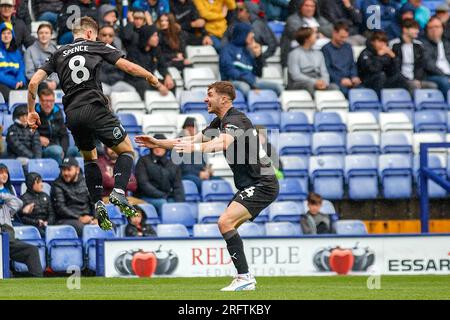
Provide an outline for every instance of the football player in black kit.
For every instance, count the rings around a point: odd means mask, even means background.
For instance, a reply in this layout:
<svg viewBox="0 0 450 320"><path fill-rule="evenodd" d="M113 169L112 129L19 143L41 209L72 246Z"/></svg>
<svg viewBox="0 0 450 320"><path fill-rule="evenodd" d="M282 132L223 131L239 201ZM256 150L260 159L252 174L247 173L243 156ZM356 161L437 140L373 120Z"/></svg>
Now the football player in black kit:
<svg viewBox="0 0 450 320"><path fill-rule="evenodd" d="M103 186L102 175L97 163L97 154L94 141L98 139L119 155L114 168L115 186L109 197L110 202L119 207L122 213L129 217L134 216L137 212L128 202L125 196L125 190L132 171L134 152L131 141L117 117L112 113L108 100L102 91L102 86L98 76L101 63L105 61L134 76L145 78L149 84L158 88L160 85L157 78L151 73L143 68L126 60L121 52L113 47L97 40L98 26L95 20L89 17L83 17L75 22L73 27L74 41L70 44L61 47L39 68L30 81L28 89L28 124L33 131L40 125L40 117L35 111L36 92L39 84L55 71L58 75L64 95L63 102L67 124L84 159L84 166L86 181L91 197L95 204L96 217L101 228L105 230L112 230L112 224L108 217L105 205L102 201Z"/></svg>
<svg viewBox="0 0 450 320"><path fill-rule="evenodd" d="M208 88L207 95L205 101L209 113L213 113L217 116L206 129L194 136L182 138L159 140L149 136L142 135L135 138L138 145L150 148L157 147L172 149L180 153L202 152L209 153L223 151L229 165L233 172L235 185L239 191L234 196L224 213L220 217L218 223L220 231L227 244L227 248L238 273L230 285L221 290L226 291L255 290L257 281L249 272L242 241L237 229L244 222L255 219L263 209L270 205L278 197L279 185L274 173L272 162L260 144L257 132L246 115L233 107L232 102L235 98L235 90L232 84L226 81L220 81L212 84Z"/></svg>

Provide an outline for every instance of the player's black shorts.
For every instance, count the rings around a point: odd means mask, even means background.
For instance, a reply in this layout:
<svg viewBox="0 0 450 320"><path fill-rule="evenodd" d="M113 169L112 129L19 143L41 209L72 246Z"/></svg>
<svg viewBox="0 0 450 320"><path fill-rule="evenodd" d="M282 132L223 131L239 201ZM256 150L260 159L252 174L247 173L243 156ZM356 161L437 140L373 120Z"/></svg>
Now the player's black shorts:
<svg viewBox="0 0 450 320"><path fill-rule="evenodd" d="M66 116L66 123L74 138L76 146L81 150L86 151L92 150L96 147L95 142L97 138L99 140L108 147L112 147L117 145L124 141L127 135L125 130L117 117L112 113L108 107L100 104L91 104L67 111Z"/></svg>
<svg viewBox="0 0 450 320"><path fill-rule="evenodd" d="M234 201L239 203L243 205L249 211L252 217L249 221L253 221L260 213L264 209L274 202L278 196L279 190L279 185L278 181L275 176L270 176L262 178L258 183L243 190L238 191L234 196L230 202L230 204Z"/></svg>

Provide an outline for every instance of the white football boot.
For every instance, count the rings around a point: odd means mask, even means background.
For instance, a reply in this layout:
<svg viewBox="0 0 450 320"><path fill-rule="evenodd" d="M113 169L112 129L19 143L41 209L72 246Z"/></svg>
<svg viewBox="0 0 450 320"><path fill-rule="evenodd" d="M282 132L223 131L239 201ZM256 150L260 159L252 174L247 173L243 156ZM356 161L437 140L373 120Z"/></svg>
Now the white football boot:
<svg viewBox="0 0 450 320"><path fill-rule="evenodd" d="M233 280L230 285L221 289L221 291L240 291L255 290L256 288L256 279L249 273L247 274L241 275L237 275Z"/></svg>

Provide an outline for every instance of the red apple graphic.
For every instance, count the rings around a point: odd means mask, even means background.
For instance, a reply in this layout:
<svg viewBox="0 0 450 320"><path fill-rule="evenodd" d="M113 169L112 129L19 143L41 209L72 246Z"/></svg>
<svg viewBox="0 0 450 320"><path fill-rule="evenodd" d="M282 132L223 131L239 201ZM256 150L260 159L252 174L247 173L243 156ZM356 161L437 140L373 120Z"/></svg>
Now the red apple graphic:
<svg viewBox="0 0 450 320"><path fill-rule="evenodd" d="M154 253L153 252L149 252L140 251L136 253L135 253L132 260L132 267L135 274L140 277L150 277L152 276L156 269L157 263L157 259Z"/></svg>
<svg viewBox="0 0 450 320"><path fill-rule="evenodd" d="M353 254L351 250L347 249L336 248L331 252L330 259L330 264L331 270L339 274L340 275L346 275L352 268L354 262L354 258Z"/></svg>

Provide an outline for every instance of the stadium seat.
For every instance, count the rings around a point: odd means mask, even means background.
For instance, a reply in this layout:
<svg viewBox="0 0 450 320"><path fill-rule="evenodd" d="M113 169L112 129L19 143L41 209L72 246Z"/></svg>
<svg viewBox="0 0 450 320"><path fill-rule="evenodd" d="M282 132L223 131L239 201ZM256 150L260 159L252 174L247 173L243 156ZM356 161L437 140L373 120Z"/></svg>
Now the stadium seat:
<svg viewBox="0 0 450 320"><path fill-rule="evenodd" d="M380 154L380 135L376 132L352 132L347 135L347 154Z"/></svg>
<svg viewBox="0 0 450 320"><path fill-rule="evenodd" d="M265 229L256 223L254 222L246 222L241 225L238 229L239 235L244 238L247 237L264 237L265 235Z"/></svg>
<svg viewBox="0 0 450 320"><path fill-rule="evenodd" d="M193 181L189 180L182 180L183 185L185 194L185 197L186 201L191 202L197 202L201 200L201 197L197 188L197 186Z"/></svg>
<svg viewBox="0 0 450 320"><path fill-rule="evenodd" d="M158 133L166 135L167 138L172 138L176 136L177 130L177 118L172 115L163 113L157 113L155 114L144 115L142 118L143 124L142 123L143 132L146 134L153 135Z"/></svg>
<svg viewBox="0 0 450 320"><path fill-rule="evenodd" d="M162 205L161 215L161 219L163 224L182 224L186 226L188 230L196 223L195 218L190 206L186 203L166 203Z"/></svg>
<svg viewBox="0 0 450 320"><path fill-rule="evenodd" d="M310 177L314 192L320 194L323 198L330 199L342 199L344 194L344 166L342 158L339 156L328 155L324 156L314 156L310 157L309 170Z"/></svg>
<svg viewBox="0 0 450 320"><path fill-rule="evenodd" d="M219 56L213 46L207 45L196 46L188 45L185 50L186 50L186 58L192 63L217 63L219 60Z"/></svg>
<svg viewBox="0 0 450 320"><path fill-rule="evenodd" d="M247 112L248 108L246 100L243 93L239 90L236 90L236 97L234 101L233 102L233 107L241 111L246 112Z"/></svg>
<svg viewBox="0 0 450 320"><path fill-rule="evenodd" d="M344 156L346 152L345 141L345 134L334 132L317 132L312 135L312 144L311 148L312 150L312 154L316 155L333 154L344 154Z"/></svg>
<svg viewBox="0 0 450 320"><path fill-rule="evenodd" d="M402 154L384 154L379 157L378 167L378 171L382 186L382 197L389 199L410 198L412 194L412 160L410 155Z"/></svg>
<svg viewBox="0 0 450 320"><path fill-rule="evenodd" d="M262 110L280 110L281 106L278 100L278 98L275 92L271 90L251 90L248 95L247 101L248 105L249 112L255 111Z"/></svg>
<svg viewBox="0 0 450 320"><path fill-rule="evenodd" d="M233 177L233 173L229 166L227 161L224 155L222 154L220 155L216 155L212 157L208 157L208 164L212 166L211 167L214 173L214 176L219 177Z"/></svg>
<svg viewBox="0 0 450 320"><path fill-rule="evenodd" d="M131 112L135 114L145 114L146 110L145 103L141 99L138 93L134 91L127 92L111 92L111 102L112 108L115 113L124 112L130 113Z"/></svg>
<svg viewBox="0 0 450 320"><path fill-rule="evenodd" d="M379 125L376 118L372 113L368 112L352 112L348 114L347 123L348 132L363 131L379 131L380 129Z"/></svg>
<svg viewBox="0 0 450 320"><path fill-rule="evenodd" d="M280 39L284 31L285 27L285 22L277 21L269 21L268 24L269 27L278 39Z"/></svg>
<svg viewBox="0 0 450 320"><path fill-rule="evenodd" d="M282 112L281 115L280 128L282 132L305 132L310 133L314 131L314 126L310 122L306 114L302 112Z"/></svg>
<svg viewBox="0 0 450 320"><path fill-rule="evenodd" d="M7 113L9 110L8 104L6 103L4 98L2 94L0 92L0 116L4 115L3 114L3 112ZM0 120L0 123L2 123L2 117Z"/></svg>
<svg viewBox="0 0 450 320"><path fill-rule="evenodd" d="M120 226L125 225L127 224L127 220L125 216L120 212L120 209L111 204L106 204L106 208L108 213L109 218L116 228L116 230L117 231ZM118 233L118 236L125 236L122 234Z"/></svg>
<svg viewBox="0 0 450 320"><path fill-rule="evenodd" d="M155 208L152 204L146 203L142 203L144 204L139 204L138 207L142 209L144 212L146 216L146 223L154 226L160 223L161 223L160 219Z"/></svg>
<svg viewBox="0 0 450 320"><path fill-rule="evenodd" d="M413 135L407 132L382 132L381 137L380 147L382 153L402 153L411 154L413 151L412 145Z"/></svg>
<svg viewBox="0 0 450 320"><path fill-rule="evenodd" d="M163 238L189 238L189 232L187 228L184 225L180 224L159 224L157 227L157 233L158 237Z"/></svg>
<svg viewBox="0 0 450 320"><path fill-rule="evenodd" d="M414 117L414 131L418 133L423 132L434 132L447 133L447 111L429 110L425 110L423 111L419 111L415 112Z"/></svg>
<svg viewBox="0 0 450 320"><path fill-rule="evenodd" d="M331 111L340 110L349 111L349 104L342 92L338 90L329 90L323 91L317 90L315 93L315 101L318 111Z"/></svg>
<svg viewBox="0 0 450 320"><path fill-rule="evenodd" d="M3 115L2 130L2 136L6 137L9 128L14 122L12 118L12 114L5 114Z"/></svg>
<svg viewBox="0 0 450 320"><path fill-rule="evenodd" d="M159 93L159 91L153 91L147 90L145 93L145 105L148 113L163 112L165 113L169 112L172 114L179 113L180 107L178 102L174 94L170 91L164 96Z"/></svg>
<svg viewBox="0 0 450 320"><path fill-rule="evenodd" d="M265 224L265 232L267 237L294 237L302 235L302 231L299 225L294 224L290 222L269 222Z"/></svg>
<svg viewBox="0 0 450 320"><path fill-rule="evenodd" d="M432 170L435 174L445 179L447 178L447 172L446 168L447 162L447 154L438 154L428 153L428 168ZM447 191L440 186L435 182L430 179L428 181L428 196L431 198L443 198L447 196ZM420 196L420 156L415 154L414 159L414 175L417 185L417 195Z"/></svg>
<svg viewBox="0 0 450 320"><path fill-rule="evenodd" d="M188 90L195 88L207 88L209 85L217 80L215 75L212 69L208 67L197 67L193 68L183 68L183 76L185 88Z"/></svg>
<svg viewBox="0 0 450 320"><path fill-rule="evenodd" d="M115 238L115 234L112 230L106 231L102 230L98 225L86 225L83 229L82 239L83 243L86 265L89 270L96 271L96 250L97 246L96 239L108 239Z"/></svg>
<svg viewBox="0 0 450 320"><path fill-rule="evenodd" d="M222 238L222 236L219 229L217 224L195 224L193 227L193 236L196 237L219 238Z"/></svg>
<svg viewBox="0 0 450 320"><path fill-rule="evenodd" d="M412 111L414 108L414 104L408 91L405 89L397 88L399 89L381 89L381 102L383 107L383 111L388 112L395 110L402 111L400 110L408 111Z"/></svg>
<svg viewBox="0 0 450 320"><path fill-rule="evenodd" d="M259 224L265 223L269 221L269 209L270 208L266 207L260 213L253 221L254 222Z"/></svg>
<svg viewBox="0 0 450 320"><path fill-rule="evenodd" d="M284 81L281 66L272 64L267 64L267 65L263 67L261 79L268 82L275 83L282 85L284 84Z"/></svg>
<svg viewBox="0 0 450 320"><path fill-rule="evenodd" d="M83 248L81 240L78 237L74 227L67 225L61 225L59 226L48 226L46 229L46 243L49 260L49 267L56 272L67 272L67 269L72 266L76 266L81 269L84 263L83 258Z"/></svg>
<svg viewBox="0 0 450 320"><path fill-rule="evenodd" d="M280 159L283 169L283 173L286 178L293 177L298 178L300 182L302 190L308 191L308 182L309 178L308 171L308 160L298 156L281 156Z"/></svg>
<svg viewBox="0 0 450 320"><path fill-rule="evenodd" d="M380 127L382 132L399 131L405 132L405 131L409 132L413 132L413 125L411 121L408 116L404 113L400 112L391 112L389 113L380 113L379 115Z"/></svg>
<svg viewBox="0 0 450 320"><path fill-rule="evenodd" d="M378 112L381 111L381 105L378 99L378 97L375 91L371 89L350 89L348 95L349 97L350 111L374 111Z"/></svg>
<svg viewBox="0 0 450 320"><path fill-rule="evenodd" d="M305 213L303 209L303 206L298 203L294 201L279 201L272 203L269 207L269 220L272 222L278 222L287 221L296 223L300 223L300 215Z"/></svg>
<svg viewBox="0 0 450 320"><path fill-rule="evenodd" d="M441 110L447 110L448 108L447 104L441 91L437 89L416 89L414 92L414 98L416 110L418 111L426 109Z"/></svg>
<svg viewBox="0 0 450 320"><path fill-rule="evenodd" d="M316 109L316 105L308 91L304 90L300 90L288 91L286 90L281 93L280 98L281 102L283 111L289 112L293 111L314 112Z"/></svg>
<svg viewBox="0 0 450 320"><path fill-rule="evenodd" d="M206 97L206 93L202 91L182 91L180 96L181 112L185 113L194 111L203 111L207 110L207 106L205 102L204 101Z"/></svg>
<svg viewBox="0 0 450 320"><path fill-rule="evenodd" d="M9 102L8 100L9 106L9 113L12 114L15 108L20 105L27 105L27 99L28 91L26 90L11 90L9 93Z"/></svg>
<svg viewBox="0 0 450 320"><path fill-rule="evenodd" d="M269 130L278 130L280 129L280 125L279 116L274 116L274 114L270 112L264 111L258 111L256 112L250 112L246 114L249 119L252 123L254 125L260 125L265 127Z"/></svg>
<svg viewBox="0 0 450 320"><path fill-rule="evenodd" d="M43 181L49 182L53 182L60 174L60 169L57 161L49 158L50 159L29 159L28 166L28 172L34 172L39 173L42 177Z"/></svg>
<svg viewBox="0 0 450 320"><path fill-rule="evenodd" d="M117 115L120 121L127 132L128 133L142 133L142 128L137 122L136 116L132 113L118 113Z"/></svg>
<svg viewBox="0 0 450 320"><path fill-rule="evenodd" d="M336 112L317 112L314 116L314 125L317 132L327 131L340 132L346 132L347 128L340 114Z"/></svg>
<svg viewBox="0 0 450 320"><path fill-rule="evenodd" d="M280 188L279 193L277 200L282 201L292 200L293 201L302 200L306 198L308 190L302 188L301 179L295 178L284 178L279 181Z"/></svg>
<svg viewBox="0 0 450 320"><path fill-rule="evenodd" d="M362 221L358 220L340 220L335 223L336 233L339 235L364 235L368 234L365 224Z"/></svg>
<svg viewBox="0 0 450 320"><path fill-rule="evenodd" d="M45 243L42 239L38 229L33 226L16 226L14 228L15 234L15 238L22 241L35 246L38 248L39 252L40 259L43 272L46 268L46 248ZM14 262L14 267L15 271L20 272L28 272L28 268L24 263Z"/></svg>
<svg viewBox="0 0 450 320"><path fill-rule="evenodd" d="M2 163L7 166L9 172L9 176L12 184L15 186L19 187L21 183L25 182L25 176L22 165L20 161L15 159L0 159L0 163Z"/></svg>
<svg viewBox="0 0 450 320"><path fill-rule="evenodd" d="M311 152L311 139L310 135L305 133L290 132L288 133L281 133L279 136L279 141L278 143L280 156L287 155L309 155Z"/></svg>
<svg viewBox="0 0 450 320"><path fill-rule="evenodd" d="M210 180L206 181L202 181L202 197L203 201L207 202L216 201L227 201L231 200L234 195L231 185L227 181L221 180Z"/></svg>
<svg viewBox="0 0 450 320"><path fill-rule="evenodd" d="M378 170L377 157L373 155L350 155L345 158L345 175L349 193L349 198L354 200L369 199L376 199L378 194Z"/></svg>
<svg viewBox="0 0 450 320"><path fill-rule="evenodd" d="M445 142L445 135L438 133L415 133L413 136L413 150L415 154L419 154L420 152L420 144L425 143L438 143ZM440 153L446 153L447 151L448 150L442 148L440 149L429 149L429 152Z"/></svg>
<svg viewBox="0 0 450 320"><path fill-rule="evenodd" d="M74 158L76 159L78 163L80 168L83 170L84 170L84 158L82 157L78 157ZM131 140L131 137L130 138Z"/></svg>
<svg viewBox="0 0 450 320"><path fill-rule="evenodd" d="M204 223L216 223L218 220L221 214L225 211L227 207L227 203L225 202L204 202L198 204L198 222L203 224Z"/></svg>

